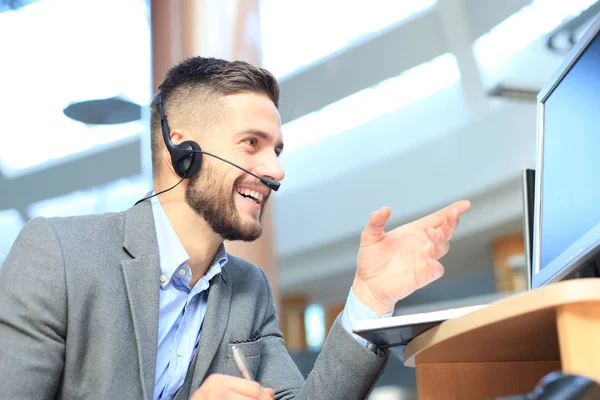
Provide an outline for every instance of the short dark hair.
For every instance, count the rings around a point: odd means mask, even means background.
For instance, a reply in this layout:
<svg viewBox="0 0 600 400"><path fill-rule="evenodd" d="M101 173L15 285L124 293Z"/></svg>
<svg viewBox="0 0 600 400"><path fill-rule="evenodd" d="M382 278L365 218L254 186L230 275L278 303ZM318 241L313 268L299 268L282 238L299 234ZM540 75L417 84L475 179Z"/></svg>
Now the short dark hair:
<svg viewBox="0 0 600 400"><path fill-rule="evenodd" d="M196 56L185 59L171 68L158 88L161 93L166 115L170 118L174 111L183 108L195 98L204 96L208 100L216 100L220 97L243 92L252 92L265 95L270 98L277 108L279 104L279 88L276 78L267 70L242 61L228 61L220 59ZM160 121L155 101L153 101L151 107L151 141L153 174L156 178L159 169L160 161L160 152L163 142ZM200 115L201 120L207 120L209 115ZM205 114L212 114L207 106Z"/></svg>

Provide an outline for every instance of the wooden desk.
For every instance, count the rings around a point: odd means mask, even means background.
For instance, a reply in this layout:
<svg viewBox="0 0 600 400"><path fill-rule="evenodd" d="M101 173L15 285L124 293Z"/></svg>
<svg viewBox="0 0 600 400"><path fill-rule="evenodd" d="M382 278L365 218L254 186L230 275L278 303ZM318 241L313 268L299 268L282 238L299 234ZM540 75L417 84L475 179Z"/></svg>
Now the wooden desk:
<svg viewBox="0 0 600 400"><path fill-rule="evenodd" d="M529 392L535 387L541 377L552 371L559 370L588 376L600 382L600 278L589 278L555 283L535 290L518 294L498 301L486 307L459 318L448 320L415 338L404 350L405 366L416 367L418 399L483 399Z"/></svg>

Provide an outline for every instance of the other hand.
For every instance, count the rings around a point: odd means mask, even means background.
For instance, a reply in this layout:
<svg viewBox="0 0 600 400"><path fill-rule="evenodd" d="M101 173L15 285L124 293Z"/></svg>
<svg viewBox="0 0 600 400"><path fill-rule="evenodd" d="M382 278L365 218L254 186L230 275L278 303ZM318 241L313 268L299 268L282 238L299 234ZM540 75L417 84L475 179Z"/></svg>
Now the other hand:
<svg viewBox="0 0 600 400"><path fill-rule="evenodd" d="M449 251L449 242L457 227L460 215L470 208L470 202L465 200L456 202L449 206L420 219L385 233L384 228L391 214L390 207L385 207L372 213L367 224L362 233L357 262L357 270L353 284L354 294L360 301L379 315L393 311L396 302L441 277L445 269L438 260Z"/></svg>
<svg viewBox="0 0 600 400"><path fill-rule="evenodd" d="M190 400L214 400L218 399L233 400L270 400L274 399L274 392L272 389L264 388L257 382L227 375L217 374L212 374L207 378L193 395Z"/></svg>

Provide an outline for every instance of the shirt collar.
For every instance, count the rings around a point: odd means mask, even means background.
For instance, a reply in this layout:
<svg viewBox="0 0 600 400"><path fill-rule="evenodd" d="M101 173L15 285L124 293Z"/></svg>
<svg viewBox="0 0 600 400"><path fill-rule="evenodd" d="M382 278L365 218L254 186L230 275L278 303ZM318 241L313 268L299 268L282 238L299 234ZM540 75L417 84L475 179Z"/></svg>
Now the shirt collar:
<svg viewBox="0 0 600 400"><path fill-rule="evenodd" d="M227 253L223 242L219 247L213 260L213 264L211 266L208 270L206 274L207 281L209 281L215 276L221 272L223 266L227 263L228 259Z"/></svg>
<svg viewBox="0 0 600 400"><path fill-rule="evenodd" d="M173 228L159 200L156 196L151 198L152 209L155 225L159 254L161 273L165 278L161 277L161 287L165 289L178 267L187 262L189 256ZM205 275L208 281L221 272L222 267L227 263L228 259L224 244L222 242L217 251L212 264Z"/></svg>

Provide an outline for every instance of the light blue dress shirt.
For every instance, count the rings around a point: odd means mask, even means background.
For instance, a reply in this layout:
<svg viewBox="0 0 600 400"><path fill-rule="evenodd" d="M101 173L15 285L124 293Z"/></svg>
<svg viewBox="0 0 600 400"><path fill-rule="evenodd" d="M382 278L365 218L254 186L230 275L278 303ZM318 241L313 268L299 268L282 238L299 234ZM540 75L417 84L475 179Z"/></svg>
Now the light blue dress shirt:
<svg viewBox="0 0 600 400"><path fill-rule="evenodd" d="M173 228L158 199L153 196L152 201L152 207L158 244L161 273L160 280L160 303L156 368L154 395L154 399L171 399L183 383L191 361L197 348L202 324L207 308L207 290L210 285L210 280L219 273L227 261L227 255L223 244L219 247L212 264L205 275L191 289L189 285L192 277L190 268L186 263L189 257Z"/></svg>
<svg viewBox="0 0 600 400"><path fill-rule="evenodd" d="M342 310L341 320L342 326L351 334L355 337L357 341L366 347L370 348L374 352L376 352L376 347L372 346L372 344L365 339L353 333L352 331L356 322L362 320L377 319L377 313L364 305L361 301L357 299L353 292L352 287L350 290L343 312ZM393 311L388 313L383 314L381 318L387 318L393 315Z"/></svg>
<svg viewBox="0 0 600 400"><path fill-rule="evenodd" d="M165 213L159 200L155 196L151 200L157 238L161 271L160 282L160 303L156 368L153 400L171 400L183 383L191 361L195 354L200 336L202 324L207 308L207 290L213 277L221 272L221 268L227 263L228 258L223 243L219 248L206 274L191 289L189 285L191 280L191 270L186 263L189 257ZM351 289L341 318L342 325L351 334L355 323L359 320L377 318L376 313L362 304ZM369 348L369 342L353 334L359 343ZM382 317L387 317L393 314L389 313Z"/></svg>

